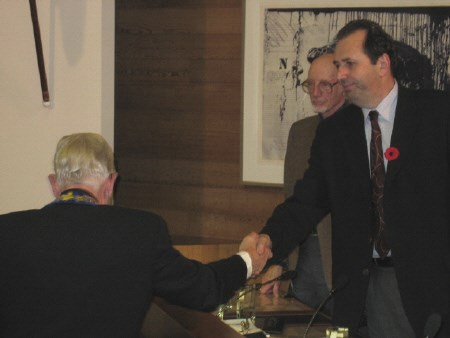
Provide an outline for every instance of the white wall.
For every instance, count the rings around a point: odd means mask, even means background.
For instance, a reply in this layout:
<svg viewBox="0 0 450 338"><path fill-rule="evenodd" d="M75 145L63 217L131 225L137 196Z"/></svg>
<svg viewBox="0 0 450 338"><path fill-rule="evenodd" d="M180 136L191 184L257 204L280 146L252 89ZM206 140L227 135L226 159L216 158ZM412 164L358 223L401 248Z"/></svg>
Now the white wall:
<svg viewBox="0 0 450 338"><path fill-rule="evenodd" d="M51 103L50 107L43 106L30 11L28 0L0 0L0 196L0 214L10 211L41 207L53 199L46 177L52 170L52 158L57 141L64 135L76 132L89 131L101 133L112 145L113 139L114 102L114 0L37 0L39 20Z"/></svg>

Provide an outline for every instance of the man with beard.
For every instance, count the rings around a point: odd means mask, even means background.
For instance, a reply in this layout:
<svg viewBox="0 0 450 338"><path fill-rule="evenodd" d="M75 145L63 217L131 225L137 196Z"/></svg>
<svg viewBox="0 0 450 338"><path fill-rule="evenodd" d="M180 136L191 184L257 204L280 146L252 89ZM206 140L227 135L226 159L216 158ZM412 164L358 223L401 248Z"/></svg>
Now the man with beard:
<svg viewBox="0 0 450 338"><path fill-rule="evenodd" d="M297 182L293 196L277 207L261 231L258 249L260 253L272 246L275 262L284 258L297 243L305 238L325 214L332 213L333 281L346 281L334 295L333 323L338 326L349 327L352 336L359 336L366 324L370 338L433 336L445 338L450 336L449 300L450 288L450 152L450 97L445 93L433 91L412 91L399 86L396 77L396 53L393 40L378 24L367 20L350 21L337 33L334 59L340 83L350 104L320 124L312 147L309 165L302 180Z"/></svg>

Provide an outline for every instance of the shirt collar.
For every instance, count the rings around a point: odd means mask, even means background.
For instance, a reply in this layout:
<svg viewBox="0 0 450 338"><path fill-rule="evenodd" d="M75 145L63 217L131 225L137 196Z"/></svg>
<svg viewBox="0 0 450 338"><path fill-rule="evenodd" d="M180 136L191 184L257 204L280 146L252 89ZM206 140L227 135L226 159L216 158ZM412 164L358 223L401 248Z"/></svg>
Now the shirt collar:
<svg viewBox="0 0 450 338"><path fill-rule="evenodd" d="M371 109L369 108L362 108L363 113L366 120L370 111L377 110L379 114L383 119L393 123L395 115L395 111L397 103L398 95L398 84L396 80L392 89L389 93L380 103L377 107Z"/></svg>

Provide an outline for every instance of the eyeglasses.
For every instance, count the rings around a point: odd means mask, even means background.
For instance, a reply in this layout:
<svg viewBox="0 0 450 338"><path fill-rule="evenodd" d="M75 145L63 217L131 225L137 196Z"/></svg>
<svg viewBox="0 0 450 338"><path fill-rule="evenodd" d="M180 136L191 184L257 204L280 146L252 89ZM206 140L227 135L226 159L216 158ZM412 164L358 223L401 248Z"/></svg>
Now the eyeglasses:
<svg viewBox="0 0 450 338"><path fill-rule="evenodd" d="M320 91L324 93L329 93L335 85L339 83L339 80L334 83L330 83L326 81L320 81L317 85ZM310 94L314 89L315 84L311 81L305 80L301 85L304 92Z"/></svg>

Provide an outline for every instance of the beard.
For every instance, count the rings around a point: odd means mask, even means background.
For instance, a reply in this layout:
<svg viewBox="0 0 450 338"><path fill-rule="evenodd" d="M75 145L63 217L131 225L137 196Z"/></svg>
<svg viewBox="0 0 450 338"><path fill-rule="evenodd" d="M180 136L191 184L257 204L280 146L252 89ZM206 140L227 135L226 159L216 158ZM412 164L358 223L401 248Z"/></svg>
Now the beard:
<svg viewBox="0 0 450 338"><path fill-rule="evenodd" d="M359 81L341 81L344 88L344 94L347 102L351 103L361 108L371 108L371 104L373 100L372 95L370 95L368 90L368 86L363 83Z"/></svg>
<svg viewBox="0 0 450 338"><path fill-rule="evenodd" d="M313 108L314 112L320 114L326 112L329 108L327 103L321 103L323 104L317 103L312 103Z"/></svg>
<svg viewBox="0 0 450 338"><path fill-rule="evenodd" d="M358 89L354 89L351 91L345 92L346 101L357 106L361 108L372 108L369 102L371 101L370 98L366 97L365 93L362 91Z"/></svg>

